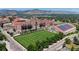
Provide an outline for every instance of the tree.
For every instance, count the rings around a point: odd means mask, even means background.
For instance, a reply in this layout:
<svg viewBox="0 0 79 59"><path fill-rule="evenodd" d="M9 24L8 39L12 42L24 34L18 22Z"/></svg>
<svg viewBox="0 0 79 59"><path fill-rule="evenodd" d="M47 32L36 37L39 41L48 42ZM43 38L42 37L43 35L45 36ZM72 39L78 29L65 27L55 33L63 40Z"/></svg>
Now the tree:
<svg viewBox="0 0 79 59"><path fill-rule="evenodd" d="M37 29L38 24L36 20L35 25L35 30L37 30Z"/></svg>
<svg viewBox="0 0 79 59"><path fill-rule="evenodd" d="M44 46L44 42L38 41L36 41L36 45L37 49L36 47L37 51L39 51L43 50Z"/></svg>
<svg viewBox="0 0 79 59"><path fill-rule="evenodd" d="M6 43L1 43L0 46L0 51L6 51L7 50L6 47ZM6 40L6 38L0 31L0 41Z"/></svg>
<svg viewBox="0 0 79 59"><path fill-rule="evenodd" d="M49 45L47 40L44 40L42 43L43 48L48 48L48 44Z"/></svg>
<svg viewBox="0 0 79 59"><path fill-rule="evenodd" d="M58 41L57 37L58 38L57 36L50 36L52 37L48 37L47 39L49 43L50 46L52 43L56 43Z"/></svg>
<svg viewBox="0 0 79 59"><path fill-rule="evenodd" d="M70 44L71 42L71 40L67 38L66 37L65 42L66 44Z"/></svg>
<svg viewBox="0 0 79 59"><path fill-rule="evenodd" d="M3 27L4 23L2 22L0 25L3 29Z"/></svg>
<svg viewBox="0 0 79 59"><path fill-rule="evenodd" d="M4 44L0 44L0 51L7 51L5 42Z"/></svg>
<svg viewBox="0 0 79 59"><path fill-rule="evenodd" d="M22 32L28 29L28 26L27 25L23 25L22 24L21 29Z"/></svg>
<svg viewBox="0 0 79 59"><path fill-rule="evenodd" d="M79 45L79 41L76 36L73 38L74 44L75 44Z"/></svg>
<svg viewBox="0 0 79 59"><path fill-rule="evenodd" d="M71 50L72 51L74 51L74 47L72 45Z"/></svg>
<svg viewBox="0 0 79 59"><path fill-rule="evenodd" d="M1 33L0 34L0 39L1 41L7 38Z"/></svg>
<svg viewBox="0 0 79 59"><path fill-rule="evenodd" d="M13 32L8 33L12 36L13 36Z"/></svg>
<svg viewBox="0 0 79 59"><path fill-rule="evenodd" d="M39 25L40 29L41 27L45 27L45 23L40 23Z"/></svg>
<svg viewBox="0 0 79 59"><path fill-rule="evenodd" d="M30 23L28 26L28 29L32 29L32 25Z"/></svg>
<svg viewBox="0 0 79 59"><path fill-rule="evenodd" d="M13 31L16 32L16 29L14 27Z"/></svg>
<svg viewBox="0 0 79 59"><path fill-rule="evenodd" d="M52 38L51 37L47 37L48 44L51 45L52 43Z"/></svg>
<svg viewBox="0 0 79 59"><path fill-rule="evenodd" d="M75 51L79 51L79 47L75 49Z"/></svg>
<svg viewBox="0 0 79 59"><path fill-rule="evenodd" d="M27 50L30 51L36 51L36 47L32 44L30 44L29 46L28 44Z"/></svg>
<svg viewBox="0 0 79 59"><path fill-rule="evenodd" d="M77 37L75 36L73 39L74 43L78 41Z"/></svg>
<svg viewBox="0 0 79 59"><path fill-rule="evenodd" d="M77 26L76 24L76 29L79 30L79 23Z"/></svg>
<svg viewBox="0 0 79 59"><path fill-rule="evenodd" d="M66 44L64 43L62 47L63 48L64 48Z"/></svg>
<svg viewBox="0 0 79 59"><path fill-rule="evenodd" d="M40 29L43 25L41 22L39 25Z"/></svg>
<svg viewBox="0 0 79 59"><path fill-rule="evenodd" d="M21 30L25 30L28 29L28 26L26 25L22 25L21 28Z"/></svg>
<svg viewBox="0 0 79 59"><path fill-rule="evenodd" d="M9 17L10 22L14 21L13 20L13 18L11 17Z"/></svg>
<svg viewBox="0 0 79 59"><path fill-rule="evenodd" d="M59 34L57 35L59 39L62 39L64 37L63 33L59 32Z"/></svg>

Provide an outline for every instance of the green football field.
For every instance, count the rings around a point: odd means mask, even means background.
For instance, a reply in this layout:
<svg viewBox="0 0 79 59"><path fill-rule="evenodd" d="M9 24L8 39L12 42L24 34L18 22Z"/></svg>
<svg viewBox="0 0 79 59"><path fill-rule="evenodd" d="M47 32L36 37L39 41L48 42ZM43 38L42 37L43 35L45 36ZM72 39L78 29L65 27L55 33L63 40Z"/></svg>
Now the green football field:
<svg viewBox="0 0 79 59"><path fill-rule="evenodd" d="M46 40L47 37L54 36L55 34L56 33L52 33L47 31L38 31L28 34L25 33L25 34L14 37L16 41L17 41L26 48L29 47L27 46L31 44L35 45L35 43L37 40L40 41Z"/></svg>

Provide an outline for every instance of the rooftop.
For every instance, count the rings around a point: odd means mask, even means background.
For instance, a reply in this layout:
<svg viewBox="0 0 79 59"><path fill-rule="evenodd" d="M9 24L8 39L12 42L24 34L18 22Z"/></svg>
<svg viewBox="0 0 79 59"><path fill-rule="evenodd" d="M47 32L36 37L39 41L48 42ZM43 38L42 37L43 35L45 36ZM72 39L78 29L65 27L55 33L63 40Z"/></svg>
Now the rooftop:
<svg viewBox="0 0 79 59"><path fill-rule="evenodd" d="M66 24L62 24L57 27L63 31L69 30L70 29L74 27L70 24L64 23Z"/></svg>

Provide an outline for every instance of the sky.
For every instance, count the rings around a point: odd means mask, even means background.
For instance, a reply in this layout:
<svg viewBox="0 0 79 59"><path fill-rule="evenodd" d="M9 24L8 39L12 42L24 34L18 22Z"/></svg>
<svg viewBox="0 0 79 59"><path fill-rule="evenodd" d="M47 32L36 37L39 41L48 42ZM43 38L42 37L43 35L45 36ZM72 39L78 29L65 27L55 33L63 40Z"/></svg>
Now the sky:
<svg viewBox="0 0 79 59"><path fill-rule="evenodd" d="M14 10L18 10L19 12L19 10L23 11L26 10L30 10L37 9L42 10L55 11L70 11L75 12L79 12L79 8L4 8L5 9ZM0 10L3 9L3 8L0 8Z"/></svg>

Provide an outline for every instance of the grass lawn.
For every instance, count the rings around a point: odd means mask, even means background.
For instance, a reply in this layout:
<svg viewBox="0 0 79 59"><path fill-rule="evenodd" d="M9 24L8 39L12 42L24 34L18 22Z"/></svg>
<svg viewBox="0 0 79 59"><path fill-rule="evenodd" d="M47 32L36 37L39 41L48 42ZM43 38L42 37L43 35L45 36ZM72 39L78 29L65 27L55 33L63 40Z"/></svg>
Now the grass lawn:
<svg viewBox="0 0 79 59"><path fill-rule="evenodd" d="M17 41L26 48L27 48L29 44L31 44L35 45L35 43L37 40L42 41L47 39L45 38L52 36L54 36L58 33L53 33L46 31L38 31L28 34L25 33L25 34L14 37L16 41Z"/></svg>

